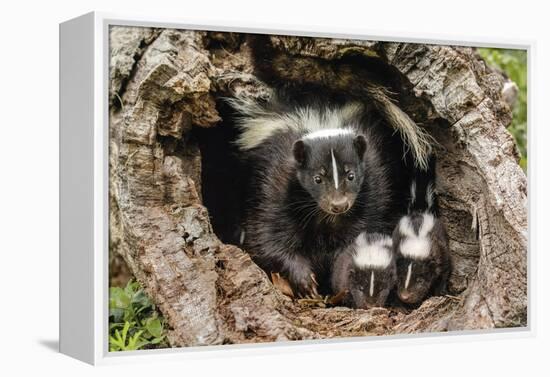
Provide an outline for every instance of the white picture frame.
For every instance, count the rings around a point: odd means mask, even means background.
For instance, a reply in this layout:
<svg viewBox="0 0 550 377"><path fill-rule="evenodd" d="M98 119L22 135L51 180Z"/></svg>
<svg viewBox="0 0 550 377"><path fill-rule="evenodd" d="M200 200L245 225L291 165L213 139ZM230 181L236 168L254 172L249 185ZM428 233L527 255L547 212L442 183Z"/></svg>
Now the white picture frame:
<svg viewBox="0 0 550 377"><path fill-rule="evenodd" d="M196 347L114 353L108 351L108 126L108 31L110 26L140 26L200 30L208 30L358 39L506 48L527 49L529 84L532 80L532 58L535 46L534 41L447 38L443 36L414 33L401 34L397 33L387 34L362 30L324 29L283 25L268 25L202 22L174 19L147 18L125 15L92 12L60 24L60 352L91 364L107 364L134 361L138 359L169 359L223 357L234 355L264 354L273 352L290 353L297 347L309 350L317 350L329 347L338 349L378 347L384 344L427 343L472 340L488 338L530 337L534 335L534 306L532 290L534 278L533 255L528 253L528 274L529 295L528 326L524 328L464 331L459 334L427 334L288 342L266 344ZM528 176L531 182L533 166L530 162ZM529 140L533 139L533 129L529 123Z"/></svg>

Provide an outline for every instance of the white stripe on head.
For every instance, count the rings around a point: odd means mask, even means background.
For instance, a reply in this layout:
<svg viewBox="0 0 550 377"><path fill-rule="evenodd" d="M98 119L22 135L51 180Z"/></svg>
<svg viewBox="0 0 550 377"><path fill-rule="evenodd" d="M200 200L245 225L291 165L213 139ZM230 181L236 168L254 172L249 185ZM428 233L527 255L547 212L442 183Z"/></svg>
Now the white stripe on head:
<svg viewBox="0 0 550 377"><path fill-rule="evenodd" d="M429 234L428 233L432 231L433 227L434 227L435 219L433 215L429 213L424 213L423 216L423 221L421 226L419 230L419 233L420 237L425 237Z"/></svg>
<svg viewBox="0 0 550 377"><path fill-rule="evenodd" d="M304 138L302 139L311 139L326 138L335 137L354 134L352 130L347 128L327 128L329 129L324 129L318 130L308 133L302 137Z"/></svg>
<svg viewBox="0 0 550 377"><path fill-rule="evenodd" d="M401 244L400 250L401 254L406 257L421 260L427 259L429 257L430 249L430 242L426 238L420 237L413 238L408 238L404 240Z"/></svg>
<svg viewBox="0 0 550 377"><path fill-rule="evenodd" d="M374 292L374 272L375 271L371 270L370 281L369 292L369 296L372 297Z"/></svg>
<svg viewBox="0 0 550 377"><path fill-rule="evenodd" d="M426 259L429 257L431 249L431 243L429 235L433 228L434 227L435 219L433 215L429 213L424 213L422 216L422 223L418 232L415 232L409 216L406 216L401 219L399 225L399 230L404 237L400 245L399 250L402 255L409 258L420 260Z"/></svg>
<svg viewBox="0 0 550 377"><path fill-rule="evenodd" d="M243 229L240 234L240 245L243 245L245 240L245 232Z"/></svg>
<svg viewBox="0 0 550 377"><path fill-rule="evenodd" d="M403 216L399 222L399 230L401 234L407 237L416 237L416 233L414 230L413 225L412 227L410 216Z"/></svg>
<svg viewBox="0 0 550 377"><path fill-rule="evenodd" d="M355 251L353 257L354 264L360 268L385 268L392 262L392 253L391 249L392 245L392 241L390 237L386 236L375 240L369 243L365 233L361 233L356 239L354 245Z"/></svg>
<svg viewBox="0 0 550 377"><path fill-rule="evenodd" d="M334 154L332 147L331 149L332 165L333 175L335 187L337 190L339 185L338 180L338 173L336 160Z"/></svg>
<svg viewBox="0 0 550 377"><path fill-rule="evenodd" d="M404 288L407 289L410 283L411 276L412 274L412 261L408 266L407 274L405 282L405 284Z"/></svg>
<svg viewBox="0 0 550 377"><path fill-rule="evenodd" d="M411 200L411 204L414 204L416 200L416 182L414 179L411 184L410 190Z"/></svg>

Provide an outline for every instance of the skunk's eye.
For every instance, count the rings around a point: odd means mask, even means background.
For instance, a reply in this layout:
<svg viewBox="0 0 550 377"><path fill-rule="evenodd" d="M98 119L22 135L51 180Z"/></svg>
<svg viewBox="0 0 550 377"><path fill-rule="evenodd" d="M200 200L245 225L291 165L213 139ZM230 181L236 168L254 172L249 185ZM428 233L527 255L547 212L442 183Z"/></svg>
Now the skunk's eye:
<svg viewBox="0 0 550 377"><path fill-rule="evenodd" d="M353 181L355 177L354 173L353 172L349 172L347 176L347 178L349 181Z"/></svg>
<svg viewBox="0 0 550 377"><path fill-rule="evenodd" d="M322 182L322 178L318 175L317 175L313 177L315 183L317 184L321 184Z"/></svg>

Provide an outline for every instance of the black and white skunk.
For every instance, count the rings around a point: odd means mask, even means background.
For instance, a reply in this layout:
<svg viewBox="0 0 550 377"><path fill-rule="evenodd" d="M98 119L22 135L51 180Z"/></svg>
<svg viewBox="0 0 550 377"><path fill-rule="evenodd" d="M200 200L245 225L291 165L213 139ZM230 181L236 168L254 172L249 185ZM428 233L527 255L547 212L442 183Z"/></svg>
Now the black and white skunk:
<svg viewBox="0 0 550 377"><path fill-rule="evenodd" d="M268 272L278 272L288 280L297 295L331 294L330 274L334 253L350 244L361 232L390 234L400 216L406 212L406 196L399 186L408 171L403 165L403 144L391 137L393 131L367 105L356 102L329 105L325 102L313 102L308 106L284 104L274 98L266 104L239 98L230 101L240 115L236 123L241 132L237 144L251 168L247 208L244 225L244 245L258 265Z"/></svg>
<svg viewBox="0 0 550 377"><path fill-rule="evenodd" d="M400 219L393 233L393 243L397 259L397 295L401 301L407 304L418 304L430 295L439 295L445 292L451 269L447 232L438 215L438 210L434 191L435 179L435 158L431 157L428 171L417 170L410 186L410 198L408 214Z"/></svg>
<svg viewBox="0 0 550 377"><path fill-rule="evenodd" d="M343 300L343 304L352 307L365 309L373 307L383 307L396 282L396 264L391 237L378 233L367 234L362 232L352 244L338 253L335 260L331 279L333 292L337 294L341 292L347 292Z"/></svg>

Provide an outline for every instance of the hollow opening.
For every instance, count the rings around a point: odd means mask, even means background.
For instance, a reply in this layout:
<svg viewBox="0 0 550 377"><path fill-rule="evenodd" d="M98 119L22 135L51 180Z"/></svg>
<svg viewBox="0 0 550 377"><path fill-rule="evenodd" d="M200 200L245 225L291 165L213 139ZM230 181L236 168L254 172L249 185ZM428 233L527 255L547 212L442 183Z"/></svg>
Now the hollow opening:
<svg viewBox="0 0 550 377"><path fill-rule="evenodd" d="M248 169L234 143L238 135L238 131L233 120L235 115L232 109L223 99L231 93L223 92L218 94L216 101L217 110L222 120L217 126L209 128L194 127L192 133L196 139L200 150L201 160L201 186L203 202L208 210L213 230L223 243L239 245L245 205L247 199ZM397 69L378 58L361 56L353 53L347 55L336 63L356 67L360 75L359 80L370 79L389 89L401 108L416 122L424 127L437 139L444 137L433 131L448 128L448 120L434 116L429 101L415 95L413 86ZM471 231L472 218L468 211L457 210L444 193L440 193L441 216L449 232L451 247L451 255L454 268L450 279L449 294L458 294L466 289L471 276L475 272L479 259L479 243ZM349 95L340 93L320 84L312 83L300 86L299 96L315 93L325 89L327 99L338 102ZM240 44L245 39L241 37L231 39L231 45L224 44L223 40L214 41L210 45L213 53L238 54ZM391 179L398 192L403 192L408 182L406 177L396 175ZM446 158L444 150L436 150L437 159L442 161L440 167L445 165ZM389 138L396 139L400 137L392 130L388 130ZM400 306L397 300L391 300L396 306Z"/></svg>
<svg viewBox="0 0 550 377"><path fill-rule="evenodd" d="M211 224L216 235L224 243L239 245L241 226L244 214L248 177L246 165L242 160L234 143L238 134L234 121L234 114L231 107L221 97L217 101L217 106L222 122L215 127L209 128L194 127L193 135L196 139L201 152L201 175L203 204L208 208Z"/></svg>

